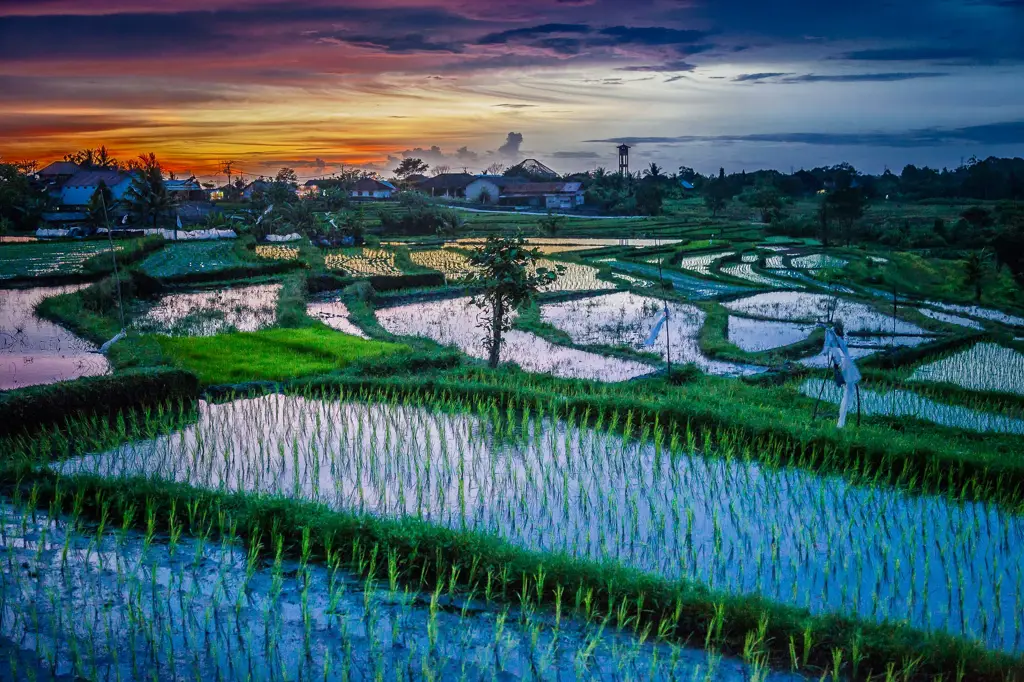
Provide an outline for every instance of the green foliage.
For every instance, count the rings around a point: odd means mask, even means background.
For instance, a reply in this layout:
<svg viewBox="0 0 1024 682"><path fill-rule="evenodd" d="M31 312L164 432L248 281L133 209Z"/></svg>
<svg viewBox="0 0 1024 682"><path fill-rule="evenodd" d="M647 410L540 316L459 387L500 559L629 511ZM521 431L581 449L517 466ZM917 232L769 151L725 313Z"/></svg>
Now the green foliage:
<svg viewBox="0 0 1024 682"><path fill-rule="evenodd" d="M783 204L783 197L778 188L771 181L763 181L744 191L740 198L743 203L757 210L760 214L761 222L767 224L772 222L780 217Z"/></svg>
<svg viewBox="0 0 1024 682"><path fill-rule="evenodd" d="M394 171L395 175L399 178L403 180L414 174L425 174L430 166L418 158L405 158Z"/></svg>
<svg viewBox="0 0 1024 682"><path fill-rule="evenodd" d="M521 236L510 238L490 236L482 246L473 252L470 261L478 270L467 277L467 284L482 286L486 292L473 298L474 303L486 311L488 318L482 325L488 332L485 343L489 353L489 365L497 368L502 342L502 334L512 327L510 313L533 300L541 287L554 281L565 268L558 265L555 271L540 267L531 272L531 267L541 257L537 249L528 249L526 240Z"/></svg>
<svg viewBox="0 0 1024 682"><path fill-rule="evenodd" d="M180 370L165 368L132 370L109 376L86 377L72 382L64 382L0 392L0 412L5 418L0 421L0 436L9 436L50 424L61 424L84 415L98 414L112 416L126 410L150 407L166 401L192 401L198 397L198 381L194 375Z"/></svg>
<svg viewBox="0 0 1024 682"><path fill-rule="evenodd" d="M112 193L102 178L90 199L88 210L88 219L91 226L96 228L105 227L111 227L111 213L115 206L115 204Z"/></svg>
<svg viewBox="0 0 1024 682"><path fill-rule="evenodd" d="M336 371L357 360L366 360L408 350L408 346L367 340L337 332L321 325L296 329L273 329L256 332L240 332L200 338L159 336L158 341L165 354L180 366L194 372L204 385L229 384L260 380L279 381L299 377Z"/></svg>
<svg viewBox="0 0 1024 682"><path fill-rule="evenodd" d="M161 166L153 153L139 156L138 168L133 172L133 180L125 196L125 200L136 223L156 228L159 224L170 220L175 207L174 202L164 184Z"/></svg>
<svg viewBox="0 0 1024 682"><path fill-rule="evenodd" d="M30 174L33 169L30 165L11 163L0 163L0 226L12 230L34 230L38 225L43 213L49 205L49 199L46 193L32 181Z"/></svg>
<svg viewBox="0 0 1024 682"><path fill-rule="evenodd" d="M974 289L976 303L981 301L984 287L991 275L991 261L990 256L987 251L972 251L964 261L963 266L964 277L966 285Z"/></svg>

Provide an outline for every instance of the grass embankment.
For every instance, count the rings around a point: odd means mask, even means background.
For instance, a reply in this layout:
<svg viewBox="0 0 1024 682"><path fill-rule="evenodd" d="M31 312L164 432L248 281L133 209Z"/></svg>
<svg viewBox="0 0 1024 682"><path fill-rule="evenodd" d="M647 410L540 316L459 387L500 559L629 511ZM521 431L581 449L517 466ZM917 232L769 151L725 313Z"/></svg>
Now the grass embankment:
<svg viewBox="0 0 1024 682"><path fill-rule="evenodd" d="M103 345L122 330L117 293L119 286L125 306L146 285L145 281L134 277L131 273L122 271L119 280L111 276L75 293L65 294L45 299L37 306L36 311L40 316L60 324L76 334L98 345ZM157 366L166 363L159 345L153 337L129 331L126 338L112 346L107 357L114 368L119 369ZM126 311L125 323L131 322Z"/></svg>
<svg viewBox="0 0 1024 682"><path fill-rule="evenodd" d="M229 534L248 541L249 547L265 556L308 557L338 561L366 578L450 593L528 607L547 606L654 640L680 642L742 657L749 663L819 675L862 680L894 670L901 680L962 680L1002 682L1024 680L1024 665L1019 658L992 652L970 642L943 634L927 634L896 623L876 624L836 615L816 615L757 597L714 592L697 583L669 580L610 564L578 560L565 555L527 551L492 536L445 528L417 519L393 519L329 510L323 506L285 499L207 491L184 485L141 478L114 481L92 476L61 477L45 470L29 485L10 472L4 476L8 494L19 500L28 499L53 514L74 511L94 518L119 519L140 529L216 539Z"/></svg>
<svg viewBox="0 0 1024 682"><path fill-rule="evenodd" d="M731 342L728 337L729 316L734 314L717 302L699 302L695 304L707 315L699 334L698 341L701 351L709 358L732 362L776 366L802 358L820 351L824 338L824 330L815 329L806 340L786 346L757 353L744 351Z"/></svg>
<svg viewBox="0 0 1024 682"><path fill-rule="evenodd" d="M408 346L362 339L337 332L321 325L295 329L272 329L255 332L239 332L199 338L157 336L157 342L164 353L175 365L194 372L203 385L232 384L253 381L280 381L300 377L333 372L352 363L410 350Z"/></svg>

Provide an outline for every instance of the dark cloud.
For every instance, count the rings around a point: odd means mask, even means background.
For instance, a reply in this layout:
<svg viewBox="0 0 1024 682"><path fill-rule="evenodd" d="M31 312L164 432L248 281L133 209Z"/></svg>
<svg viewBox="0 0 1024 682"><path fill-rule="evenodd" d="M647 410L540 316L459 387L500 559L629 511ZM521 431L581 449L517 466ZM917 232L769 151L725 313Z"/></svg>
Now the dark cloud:
<svg viewBox="0 0 1024 682"><path fill-rule="evenodd" d="M969 48L945 47L911 47L868 49L849 52L834 58L837 59L859 61L938 61L975 59L979 57L979 51Z"/></svg>
<svg viewBox="0 0 1024 682"><path fill-rule="evenodd" d="M585 24L550 23L541 25L495 32L483 36L476 42L481 45L506 44L554 34L583 34L591 32L591 27Z"/></svg>
<svg viewBox="0 0 1024 682"><path fill-rule="evenodd" d="M598 153L585 151L557 151L552 154L552 158L561 159L593 159L602 157Z"/></svg>
<svg viewBox="0 0 1024 682"><path fill-rule="evenodd" d="M455 54L463 52L464 48L463 44L454 42L436 42L428 40L421 34L409 34L402 36L349 36L339 35L334 37L339 41L348 43L358 47L377 49L385 52L403 54L421 52L443 52Z"/></svg>
<svg viewBox="0 0 1024 682"><path fill-rule="evenodd" d="M733 82L755 82L790 75L790 74L782 72L767 72L763 73L740 74L732 79Z"/></svg>
<svg viewBox="0 0 1024 682"><path fill-rule="evenodd" d="M616 70L622 71L637 72L653 72L666 73L691 72L696 69L696 66L687 62L680 60L676 60L655 65L645 65L620 67Z"/></svg>
<svg viewBox="0 0 1024 682"><path fill-rule="evenodd" d="M868 82L889 82L948 76L948 73L938 72L892 72L887 73L834 74L830 75L806 74L781 78L776 82L783 83L817 83L822 82L845 83Z"/></svg>
<svg viewBox="0 0 1024 682"><path fill-rule="evenodd" d="M520 148L524 138L521 133L511 132L507 134L506 142L498 149L498 153L504 156L513 157L518 156Z"/></svg>
<svg viewBox="0 0 1024 682"><path fill-rule="evenodd" d="M707 136L641 137L628 137L592 140L584 140L588 143L639 144L656 144L667 145L706 142L728 143L745 142L839 146L866 146L903 148L932 147L957 144L973 144L993 146L1024 145L1024 120L947 129L927 128L898 132L835 133L779 133Z"/></svg>
<svg viewBox="0 0 1024 682"><path fill-rule="evenodd" d="M534 108L537 105L528 104L506 103L498 104L493 106L497 108L518 109Z"/></svg>

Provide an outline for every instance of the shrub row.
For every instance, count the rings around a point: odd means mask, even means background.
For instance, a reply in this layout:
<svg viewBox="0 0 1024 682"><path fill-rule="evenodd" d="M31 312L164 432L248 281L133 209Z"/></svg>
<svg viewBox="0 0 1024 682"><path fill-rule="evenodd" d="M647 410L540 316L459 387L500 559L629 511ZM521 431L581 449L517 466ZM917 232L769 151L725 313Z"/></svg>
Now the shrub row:
<svg viewBox="0 0 1024 682"><path fill-rule="evenodd" d="M194 401L199 395L199 383L195 375L178 369L153 368L125 372L113 375L83 378L78 380L24 388L0 393L0 437L17 435L44 426L66 423L70 417L95 414L113 417L130 409L150 407L166 401Z"/></svg>
<svg viewBox="0 0 1024 682"><path fill-rule="evenodd" d="M377 292L381 292L423 287L443 287L446 283L443 273L429 273L411 274L392 276L373 276L365 278ZM307 287L309 293L313 294L336 290L344 288L364 278L359 279L328 273L318 273L308 278Z"/></svg>

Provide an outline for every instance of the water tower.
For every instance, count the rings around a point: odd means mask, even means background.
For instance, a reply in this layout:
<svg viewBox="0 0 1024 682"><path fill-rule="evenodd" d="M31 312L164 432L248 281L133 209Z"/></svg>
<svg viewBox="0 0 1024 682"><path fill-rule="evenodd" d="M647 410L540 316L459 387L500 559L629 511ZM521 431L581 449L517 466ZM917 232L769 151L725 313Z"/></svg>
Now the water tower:
<svg viewBox="0 0 1024 682"><path fill-rule="evenodd" d="M618 146L619 162L619 173L624 176L629 175L629 145L623 144Z"/></svg>

